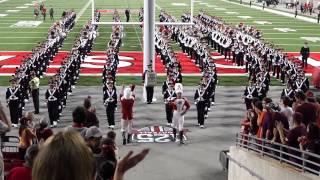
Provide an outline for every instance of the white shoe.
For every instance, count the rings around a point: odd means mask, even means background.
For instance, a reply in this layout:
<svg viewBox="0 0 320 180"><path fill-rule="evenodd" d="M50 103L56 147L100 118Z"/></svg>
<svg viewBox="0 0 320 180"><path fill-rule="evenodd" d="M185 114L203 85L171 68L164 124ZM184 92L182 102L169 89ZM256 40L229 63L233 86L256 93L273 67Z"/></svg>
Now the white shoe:
<svg viewBox="0 0 320 180"><path fill-rule="evenodd" d="M56 127L57 127L57 121L53 121L53 126Z"/></svg>
<svg viewBox="0 0 320 180"><path fill-rule="evenodd" d="M171 126L171 123L167 123L167 126Z"/></svg>
<svg viewBox="0 0 320 180"><path fill-rule="evenodd" d="M72 87L71 85L72 89L76 89L75 88L74 84Z"/></svg>
<svg viewBox="0 0 320 180"><path fill-rule="evenodd" d="M66 93L71 96L73 94L70 92Z"/></svg>
<svg viewBox="0 0 320 180"><path fill-rule="evenodd" d="M200 126L200 123L198 123L197 126Z"/></svg>
<svg viewBox="0 0 320 180"><path fill-rule="evenodd" d="M208 111L212 110L210 109L212 108L208 108Z"/></svg>
<svg viewBox="0 0 320 180"><path fill-rule="evenodd" d="M13 127L17 128L19 126L16 124L12 124L12 128Z"/></svg>
<svg viewBox="0 0 320 180"><path fill-rule="evenodd" d="M110 127L113 131L115 127L116 126L112 125Z"/></svg>
<svg viewBox="0 0 320 180"><path fill-rule="evenodd" d="M211 102L211 105L215 105L215 102Z"/></svg>
<svg viewBox="0 0 320 180"><path fill-rule="evenodd" d="M50 128L53 128L55 126L51 125L50 124Z"/></svg>
<svg viewBox="0 0 320 180"><path fill-rule="evenodd" d="M206 113L205 118L208 118L208 115Z"/></svg>
<svg viewBox="0 0 320 180"><path fill-rule="evenodd" d="M203 129L204 129L204 125L201 125L200 128Z"/></svg>
<svg viewBox="0 0 320 180"><path fill-rule="evenodd" d="M24 99L24 102L29 102L29 99Z"/></svg>

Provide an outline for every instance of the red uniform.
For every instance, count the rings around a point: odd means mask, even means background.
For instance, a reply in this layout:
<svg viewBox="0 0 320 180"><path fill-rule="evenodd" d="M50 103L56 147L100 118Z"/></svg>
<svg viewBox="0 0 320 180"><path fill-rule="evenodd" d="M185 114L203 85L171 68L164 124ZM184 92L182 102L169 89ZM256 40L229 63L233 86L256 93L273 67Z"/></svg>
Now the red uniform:
<svg viewBox="0 0 320 180"><path fill-rule="evenodd" d="M133 109L134 99L121 99L122 113L122 119L125 120L132 120L133 118Z"/></svg>

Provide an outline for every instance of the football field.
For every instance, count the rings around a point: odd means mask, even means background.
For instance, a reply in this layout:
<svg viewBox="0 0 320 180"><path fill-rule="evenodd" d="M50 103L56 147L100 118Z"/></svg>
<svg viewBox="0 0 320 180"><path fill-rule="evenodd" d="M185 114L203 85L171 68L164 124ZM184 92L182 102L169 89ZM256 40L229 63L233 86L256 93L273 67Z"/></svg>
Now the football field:
<svg viewBox="0 0 320 180"><path fill-rule="evenodd" d="M309 62L312 65L307 69L307 73L312 73L314 67L320 66L320 37L319 24L308 22L304 20L300 20L284 15L272 13L240 4L236 1L216 0L194 0L194 12L195 16L201 9L214 16L222 18L225 22L235 26L242 22L247 25L251 25L257 28L263 32L263 39L269 43L273 43L280 48L282 48L291 55L296 56L304 42L308 42L312 52ZM15 67L19 65L22 59L40 42L46 39L49 27L53 24L48 15L44 22L41 14L36 21L33 15L33 8L36 1L26 0L0 0L0 63L1 69L0 74L5 78L14 72ZM58 56L49 67L48 74L51 75L58 68L61 60L71 48L75 39L79 34L80 30L91 17L91 1L83 0L48 0L43 2L48 10L52 7L55 11L54 16L57 21L60 17L64 9L73 9L77 14L76 25L69 34L62 47ZM142 48L143 44L142 29L137 25L124 25L125 36L120 50L124 69L119 69L119 75L126 76L139 76L142 71ZM87 76L97 76L101 74L101 70L103 66L100 61L105 59L105 52L107 44L110 38L111 29L111 25L99 25L99 35L95 42L93 52L84 63L82 67L82 74L84 79ZM112 11L116 8L122 17L122 21L125 21L124 9L130 8L131 12L131 22L138 22L138 13L140 8L143 7L143 0L94 0L94 7L100 10L102 14L101 21L108 22L112 21ZM238 79L244 80L247 78L239 77L245 75L243 68L232 67L232 64L225 64L223 57L216 53L211 54L216 60L219 76L229 75L223 78L222 82L236 80L232 83L226 85L244 85ZM183 12L190 12L190 0L156 0L156 14L157 22L160 10L162 9L168 12L178 20ZM200 73L187 57L178 54L179 59L186 68L182 70L186 78L194 79L196 84L198 80L193 76L200 76ZM164 73L164 69L161 64L159 59L156 59L157 72ZM181 49L176 45L172 45L176 53L181 53Z"/></svg>

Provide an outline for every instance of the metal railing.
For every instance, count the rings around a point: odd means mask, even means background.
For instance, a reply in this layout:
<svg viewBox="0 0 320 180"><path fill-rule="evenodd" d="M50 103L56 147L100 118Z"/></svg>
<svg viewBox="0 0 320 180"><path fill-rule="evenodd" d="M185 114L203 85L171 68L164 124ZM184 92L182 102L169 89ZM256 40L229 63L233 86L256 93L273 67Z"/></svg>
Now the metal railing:
<svg viewBox="0 0 320 180"><path fill-rule="evenodd" d="M248 134L238 133L236 136L236 146L244 148L248 150L255 151L263 156L267 156L278 160L282 163L286 163L296 167L300 169L304 172L309 172L320 176L320 155L319 155L305 151L275 142L271 142L270 140L262 139L256 137Z"/></svg>

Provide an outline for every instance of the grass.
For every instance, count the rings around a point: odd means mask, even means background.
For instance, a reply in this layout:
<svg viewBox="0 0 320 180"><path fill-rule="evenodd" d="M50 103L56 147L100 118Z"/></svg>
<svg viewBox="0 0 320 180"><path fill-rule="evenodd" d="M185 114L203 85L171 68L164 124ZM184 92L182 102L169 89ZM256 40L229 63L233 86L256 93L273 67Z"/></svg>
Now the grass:
<svg viewBox="0 0 320 180"><path fill-rule="evenodd" d="M226 22L235 26L242 22L247 25L251 25L261 30L265 39L276 44L281 47L286 51L297 52L305 40L301 39L300 36L311 37L320 37L319 25L301 21L296 19L273 14L264 11L252 9L249 7L244 7L239 4L233 4L219 0L201 0L207 5L195 3L194 14L198 13L201 9L212 15L220 17ZM48 14L46 21L36 28L12 28L9 26L19 21L33 21L33 7L31 6L16 13L6 12L6 10L13 9L26 3L30 3L30 0L11 0L1 3L0 8L0 14L8 14L8 16L0 17L0 51L31 51L37 43L45 40L49 27L54 23L48 19ZM79 18L74 28L69 34L61 51L69 51L74 43L74 39L78 36L80 30L90 18L91 12L91 5L88 9L83 9L89 0L46 0L45 4L48 8L53 7L55 11L55 19L58 20L64 9L74 9ZM189 0L156 0L156 19L158 16L160 9L164 9L179 20L182 13L190 11ZM142 34L142 30L139 26L129 25L124 27L125 36L123 41L124 43L120 50L123 51L141 51ZM122 9L129 8L133 10L137 10L143 6L143 0L95 0L96 9ZM111 26L102 25L98 28L100 36L96 39L93 51L105 51L111 32ZM229 77L219 77L219 85L225 86L246 85L247 81L246 77ZM79 85L88 86L101 85L101 78L96 78L82 76L79 81ZM133 83L140 84L140 77L131 77L118 77L118 84L126 83L124 84ZM189 85L194 85L198 84L200 77L184 77L184 84ZM309 42L312 51L316 52L320 52L320 46L319 42ZM273 28L287 28L285 27L297 30L294 32L279 32ZM111 21L112 14L102 14L102 21ZM0 77L0 85L6 86L9 77ZM133 13L131 17L131 21L138 21L138 15ZM254 21L267 21L273 23L262 25L257 23ZM188 4L186 6L173 6L172 2ZM242 19L237 16L250 16L253 18L247 19ZM271 85L281 85L277 81L273 80ZM179 53L181 48L174 46L174 50ZM225 12L237 12L237 15L228 14ZM164 81L164 77L159 77L160 84ZM219 10L214 8L225 8L227 10ZM121 14L123 21L125 14ZM83 10L83 15L78 13ZM41 81L47 82L47 78ZM208 7L214 5L218 7Z"/></svg>
<svg viewBox="0 0 320 180"><path fill-rule="evenodd" d="M219 86L245 86L248 84L247 77L243 76L222 76L220 77L219 78ZM102 81L100 76L80 76L80 78L77 82L77 86L102 86ZM117 79L117 85L127 84L131 84L141 85L141 76L118 76ZM183 79L183 84L186 86L194 86L198 85L201 77L199 76L184 76ZM9 86L9 79L12 77L4 76L0 76L0 86ZM157 86L161 86L164 81L166 80L166 76L158 76L157 79ZM48 86L48 83L49 77L45 77L40 80L40 85L43 86ZM281 86L281 83L277 80L273 78L272 77L271 84L271 85L276 86Z"/></svg>

